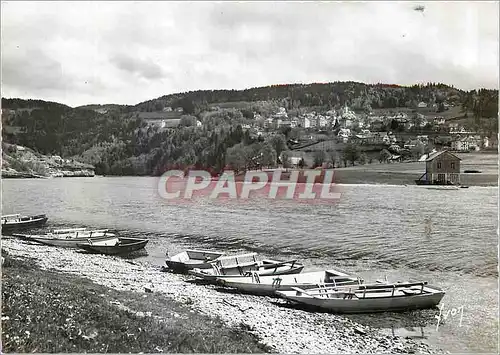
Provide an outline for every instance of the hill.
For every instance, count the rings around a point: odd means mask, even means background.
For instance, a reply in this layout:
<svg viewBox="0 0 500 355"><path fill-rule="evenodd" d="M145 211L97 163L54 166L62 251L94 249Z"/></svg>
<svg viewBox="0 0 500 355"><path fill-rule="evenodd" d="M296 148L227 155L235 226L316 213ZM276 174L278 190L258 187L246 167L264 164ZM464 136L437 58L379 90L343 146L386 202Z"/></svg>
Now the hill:
<svg viewBox="0 0 500 355"><path fill-rule="evenodd" d="M482 124L481 118L497 117L498 108L498 90L463 91L443 84L434 84L406 86L378 84L374 85L352 82L276 85L240 90L203 90L167 95L134 105L86 105L74 108L58 103L39 100L2 99L2 138L6 142L28 147L41 154L58 155L64 158L76 158L95 166L97 174L161 174L167 167L194 165L213 168L218 171L229 161L241 168L257 155L266 156L265 161L274 162L281 152L287 149L284 137L278 133L275 137L257 138L242 130L242 126L252 121L255 112L267 117L276 112L277 107L283 107L289 112L298 112L302 110L328 110L346 105L358 112L393 110L418 112L423 110L459 119L465 115L461 112L470 112L478 126ZM161 128L157 123L170 118L180 120L178 129ZM436 108L418 108L419 104ZM202 123L202 127L197 127L197 119Z"/></svg>
<svg viewBox="0 0 500 355"><path fill-rule="evenodd" d="M294 84L276 85L239 90L203 90L167 95L135 105L136 109L142 111L155 111L162 110L164 106L177 107L182 107L186 113L196 113L197 109L204 109L210 104L237 102L274 101L280 101L286 109L315 106L338 107L346 104L356 110L365 110L369 106L374 109L381 108L416 107L420 101L428 104L446 102L458 105L466 98L466 92L443 84L430 83L426 85L403 86L382 84L367 84L355 82L334 82L332 83Z"/></svg>

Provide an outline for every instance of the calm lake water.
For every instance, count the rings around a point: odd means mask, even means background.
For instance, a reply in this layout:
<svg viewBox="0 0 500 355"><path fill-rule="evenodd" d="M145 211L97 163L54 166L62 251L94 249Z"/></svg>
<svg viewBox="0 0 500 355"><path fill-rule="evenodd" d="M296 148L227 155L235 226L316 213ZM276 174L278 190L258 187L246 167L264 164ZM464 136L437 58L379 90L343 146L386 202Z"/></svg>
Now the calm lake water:
<svg viewBox="0 0 500 355"><path fill-rule="evenodd" d="M348 316L358 322L380 328L386 333L423 338L432 344L452 352L496 352L498 345L498 222L498 187L482 187L445 191L413 186L363 185L340 185L341 199L334 204L311 204L255 198L245 202L202 199L181 203L160 199L157 190L158 179L150 177L97 177L38 180L3 180L3 213L46 213L49 217L49 227L82 226L117 229L122 234L147 236L151 239L145 259L162 266L166 250L171 255L188 247L224 250L228 252L255 251L269 257L301 260L309 270L337 268L358 274L368 281L387 277L390 281L424 279L444 289L447 293L442 302L445 311L463 306L463 315L454 313L437 326L438 310L424 310L414 312Z"/></svg>

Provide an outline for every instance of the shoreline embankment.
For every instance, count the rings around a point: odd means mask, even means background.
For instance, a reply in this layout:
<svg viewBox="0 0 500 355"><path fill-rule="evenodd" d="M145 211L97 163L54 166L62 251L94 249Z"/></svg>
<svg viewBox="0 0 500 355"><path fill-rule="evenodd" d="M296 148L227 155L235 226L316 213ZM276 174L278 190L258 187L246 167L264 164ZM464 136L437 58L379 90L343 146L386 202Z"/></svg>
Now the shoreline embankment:
<svg viewBox="0 0 500 355"><path fill-rule="evenodd" d="M285 306L285 300L234 293L213 285L204 285L193 281L190 276L161 272L161 267L146 262L101 255L85 254L75 250L31 244L12 238L2 240L2 249L9 257L18 260L18 265L34 265L44 273L39 275L40 280L27 289L34 294L50 281L51 275L68 275L105 288L108 292L100 291L106 303L115 307L117 312L122 308L140 310L142 319L156 319L172 328L171 318L188 320L193 317L202 317L188 324L207 324L207 319L213 319L213 326L205 328L207 348L195 348L194 352L227 352L219 349L217 339L212 339L217 332L224 334L236 334L236 342L240 336L247 349L238 348L229 337L229 352L274 352L295 354L314 353L442 353L437 349L433 349L427 344L418 340L382 334L379 330L360 324L340 315L308 311ZM75 327L94 329L96 325L92 314L88 312ZM12 315L16 315L15 302L11 297L5 298L3 307L9 309ZM11 279L16 272L15 268L3 267L3 278ZM89 346L82 340L78 346L78 351L100 351ZM34 346L21 348L9 342L10 351L35 350ZM175 333L170 342L179 344L179 336L189 337L188 333ZM130 345L130 349L146 352L159 352L158 349L142 348ZM167 347L165 352L184 352L190 348ZM10 335L8 323L15 319L3 319L4 334ZM117 292L124 292L134 297L107 297ZM169 344L163 339L155 339L154 344L159 347ZM32 321L44 314L41 310L30 315ZM122 349L113 344L108 344L108 351ZM174 308L177 316L166 315L167 310ZM37 329L47 329L48 324L40 323ZM53 347L52 351L61 352L69 349ZM61 304L57 306L69 313L67 305ZM106 308L110 318L114 316L111 309ZM83 292L76 285L73 293ZM10 289L16 289L15 284L9 284ZM65 298L63 288L59 298ZM37 334L30 333L35 342ZM80 340L81 334L72 336ZM112 323L109 319L105 324ZM19 330L25 329L18 325Z"/></svg>

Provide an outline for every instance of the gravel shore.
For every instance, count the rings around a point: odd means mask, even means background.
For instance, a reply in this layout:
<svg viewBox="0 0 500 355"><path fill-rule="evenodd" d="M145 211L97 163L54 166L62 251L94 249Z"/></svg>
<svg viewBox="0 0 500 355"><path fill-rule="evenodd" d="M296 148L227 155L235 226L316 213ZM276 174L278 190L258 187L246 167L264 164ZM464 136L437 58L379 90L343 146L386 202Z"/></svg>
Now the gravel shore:
<svg viewBox="0 0 500 355"><path fill-rule="evenodd" d="M339 315L309 312L284 306L285 301L268 297L261 297L221 291L218 287L211 285L201 285L190 281L192 277L164 272L160 272L160 266L108 256L84 254L75 250L28 244L15 239L2 239L2 247L11 257L31 258L44 270L52 270L87 278L96 283L113 289L143 293L156 293L186 304L194 311L212 317L218 317L229 326L239 326L243 324L248 331L257 336L262 343L269 346L273 351L292 354L317 353L442 353L438 350L430 348L427 344L411 339L383 335L378 330L363 326Z"/></svg>

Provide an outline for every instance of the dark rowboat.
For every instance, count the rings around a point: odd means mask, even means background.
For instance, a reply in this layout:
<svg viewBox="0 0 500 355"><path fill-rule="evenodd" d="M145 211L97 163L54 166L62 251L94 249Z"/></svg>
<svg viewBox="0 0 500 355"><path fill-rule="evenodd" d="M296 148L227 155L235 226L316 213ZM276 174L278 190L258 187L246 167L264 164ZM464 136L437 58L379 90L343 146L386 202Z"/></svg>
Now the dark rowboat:
<svg viewBox="0 0 500 355"><path fill-rule="evenodd" d="M169 269L175 272L186 273L190 270L197 268L200 269L207 269L212 267L211 262L224 255L226 253L220 252L216 252L201 250L194 250L190 249L178 254L177 254L166 260L166 263Z"/></svg>
<svg viewBox="0 0 500 355"><path fill-rule="evenodd" d="M46 223L48 219L45 214L38 215L32 216L22 216L19 214L11 214L2 216L1 220L2 226L2 231L3 233L16 230L31 228L41 227Z"/></svg>
<svg viewBox="0 0 500 355"><path fill-rule="evenodd" d="M120 237L113 239L109 240L99 241L88 243L78 243L77 247L91 253L94 253L110 255L125 254L133 252L144 248L149 241L149 239L131 238L127 238Z"/></svg>

